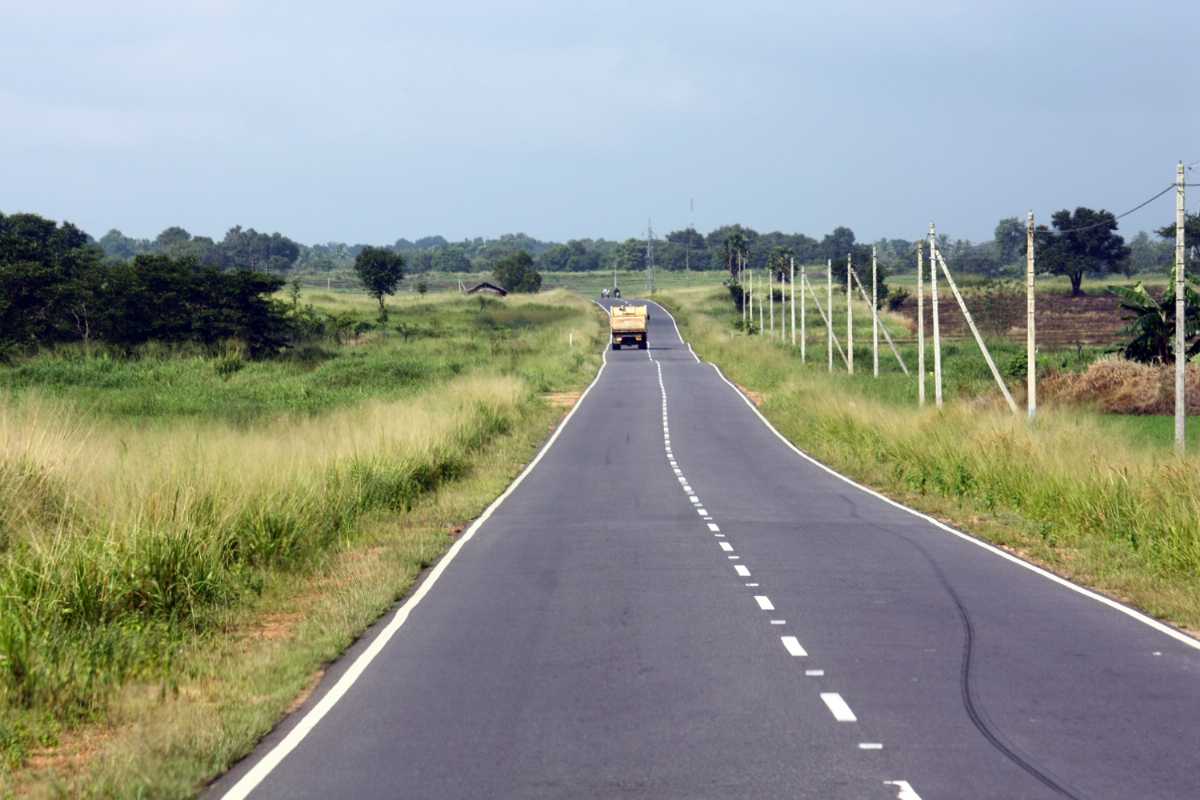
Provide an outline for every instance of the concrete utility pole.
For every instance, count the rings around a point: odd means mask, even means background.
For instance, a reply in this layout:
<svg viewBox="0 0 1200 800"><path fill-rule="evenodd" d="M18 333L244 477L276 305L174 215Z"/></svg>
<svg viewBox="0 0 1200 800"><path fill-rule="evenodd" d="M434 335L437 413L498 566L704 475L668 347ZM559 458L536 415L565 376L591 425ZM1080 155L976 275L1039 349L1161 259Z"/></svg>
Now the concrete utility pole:
<svg viewBox="0 0 1200 800"><path fill-rule="evenodd" d="M746 284L746 278L740 260L737 265L738 286L741 288L741 306L743 326L743 330L746 330L748 295Z"/></svg>
<svg viewBox="0 0 1200 800"><path fill-rule="evenodd" d="M774 305L773 296L773 291L774 268L769 266L768 269L768 290L769 326L771 339L775 337Z"/></svg>
<svg viewBox="0 0 1200 800"><path fill-rule="evenodd" d="M939 251L936 255L937 264L941 266L943 274L959 306L961 312L1002 394L1012 413L1017 414L1018 409L983 339L942 255Z"/></svg>
<svg viewBox="0 0 1200 800"><path fill-rule="evenodd" d="M759 324L758 326L760 335L766 330L765 325L765 314L762 303L761 298L758 304L759 318Z"/></svg>
<svg viewBox="0 0 1200 800"><path fill-rule="evenodd" d="M873 361L873 374L876 379L879 375L879 336L878 301L877 260L876 247L872 245L872 291L871 295L872 315Z"/></svg>
<svg viewBox="0 0 1200 800"><path fill-rule="evenodd" d="M830 311L830 317L827 321L827 335L828 369L831 374L834 366L833 356L834 338L832 314L833 310L832 267L832 259L827 259L827 305Z"/></svg>
<svg viewBox="0 0 1200 800"><path fill-rule="evenodd" d="M795 284L795 268L794 257L790 257L790 282L789 280L791 299L791 343L794 348L796 342L796 307Z"/></svg>
<svg viewBox="0 0 1200 800"><path fill-rule="evenodd" d="M918 392L919 406L924 407L926 400L925 338L924 321L924 300L923 261L924 247L918 240L916 251L917 259L917 322L918 344Z"/></svg>
<svg viewBox="0 0 1200 800"><path fill-rule="evenodd" d="M935 405L940 410L943 406L941 355L940 344L939 305L937 283L937 252L935 226L931 221L929 229L930 283L934 354L934 375Z"/></svg>
<svg viewBox="0 0 1200 800"><path fill-rule="evenodd" d="M806 363L807 335L806 317L807 295L807 286L806 267L802 264L801 269L800 290L801 288L800 305L800 335L801 355L802 363Z"/></svg>
<svg viewBox="0 0 1200 800"><path fill-rule="evenodd" d="M1036 416L1037 401L1036 396L1036 344L1035 321L1036 302L1035 293L1035 227L1033 211L1028 211L1027 218L1026 288L1027 294L1027 416L1032 421Z"/></svg>
<svg viewBox="0 0 1200 800"><path fill-rule="evenodd" d="M1185 390L1186 350L1185 332L1186 324L1185 279L1185 167L1181 160L1177 165L1176 182L1176 223L1175 272L1175 450L1181 456L1185 453L1186 437L1186 394Z"/></svg>
<svg viewBox="0 0 1200 800"><path fill-rule="evenodd" d="M749 333L755 322L754 313L754 294L753 287L754 279L752 270L747 270L748 274L749 300L749 326L747 329L747 333Z"/></svg>
<svg viewBox="0 0 1200 800"><path fill-rule="evenodd" d="M848 253L847 262L846 296L847 320L847 364L848 374L853 374L854 370L854 364L852 314L852 253Z"/></svg>

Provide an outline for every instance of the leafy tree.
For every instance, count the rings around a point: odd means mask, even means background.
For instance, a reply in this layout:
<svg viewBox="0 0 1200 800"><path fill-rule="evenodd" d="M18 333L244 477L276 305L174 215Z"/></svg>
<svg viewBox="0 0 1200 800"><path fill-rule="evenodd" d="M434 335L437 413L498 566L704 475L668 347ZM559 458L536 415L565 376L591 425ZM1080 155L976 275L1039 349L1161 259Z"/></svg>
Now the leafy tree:
<svg viewBox="0 0 1200 800"><path fill-rule="evenodd" d="M1082 296L1081 283L1085 274L1109 273L1119 270L1131 254L1122 237L1116 234L1117 221L1111 212L1080 207L1073 213L1065 209L1054 213L1052 219L1054 232L1041 225L1036 231L1037 265L1040 271L1069 276L1073 296Z"/></svg>
<svg viewBox="0 0 1200 800"><path fill-rule="evenodd" d="M542 281L542 276L534 267L534 260L526 251L519 251L500 260L496 265L493 272L493 276L497 283L510 292L533 293L539 291Z"/></svg>
<svg viewBox="0 0 1200 800"><path fill-rule="evenodd" d="M1190 243L1189 247L1196 244L1200 244L1200 212L1193 214L1186 214L1184 227L1185 235L1185 242ZM1163 238L1174 242L1176 234L1174 222L1157 230L1158 235Z"/></svg>
<svg viewBox="0 0 1200 800"><path fill-rule="evenodd" d="M824 237L820 245L820 257L824 259L833 259L836 265L839 259L844 260L849 253L853 252L856 242L855 234L849 227L839 226Z"/></svg>
<svg viewBox="0 0 1200 800"><path fill-rule="evenodd" d="M230 266L244 269L274 271L285 271L291 269L300 256L300 248L298 244L278 233L268 234L258 232L252 228L244 230L238 225L228 231L219 246L224 260Z"/></svg>
<svg viewBox="0 0 1200 800"><path fill-rule="evenodd" d="M749 244L757 236L752 236L752 232L739 225L721 227L710 234L710 238L719 237L720 257L723 261L725 270L732 276L736 276L742 266L742 259L746 256Z"/></svg>
<svg viewBox="0 0 1200 800"><path fill-rule="evenodd" d="M562 271L581 272L598 270L601 266L601 258L599 253L596 249L589 247L590 242L583 240L570 240L565 244L555 245L537 257L536 262L539 269L546 271Z"/></svg>
<svg viewBox="0 0 1200 800"><path fill-rule="evenodd" d="M165 229L156 237L154 244L156 249L160 252L168 252L173 248L177 247L190 241L192 237L190 233L183 228L178 226L173 226Z"/></svg>
<svg viewBox="0 0 1200 800"><path fill-rule="evenodd" d="M1173 359L1175 330L1175 299L1173 291L1166 291L1160 299L1155 299L1140 281L1134 288L1110 286L1108 290L1120 299L1120 307L1128 313L1123 318L1131 322L1125 332L1131 337L1123 351L1126 358L1145 363L1165 363ZM1193 279L1189 278L1185 291L1185 353L1188 360L1200 353L1200 294Z"/></svg>
<svg viewBox="0 0 1200 800"><path fill-rule="evenodd" d="M58 224L34 214L0 215L0 340L28 346L43 342L64 341L91 336L93 310L97 307L85 279L97 273L102 252L90 243L90 237L70 223Z"/></svg>
<svg viewBox="0 0 1200 800"><path fill-rule="evenodd" d="M153 246L149 240L128 238L117 229L111 229L97 242L107 257L123 261L131 259L136 255L149 252Z"/></svg>
<svg viewBox="0 0 1200 800"><path fill-rule="evenodd" d="M432 251L431 262L432 269L441 272L470 272L472 267L471 263L461 248L457 246L443 246Z"/></svg>
<svg viewBox="0 0 1200 800"><path fill-rule="evenodd" d="M1027 236L1026 225L1015 217L1008 217L1000 220L997 224L994 231L994 240L996 254L1002 264L1009 264L1015 262L1024 255L1027 242Z"/></svg>
<svg viewBox="0 0 1200 800"><path fill-rule="evenodd" d="M1173 264L1174 252L1174 230L1172 226L1170 241L1165 240L1153 239L1144 231L1139 232L1130 243L1130 255L1127 274L1160 272L1168 268Z"/></svg>
<svg viewBox="0 0 1200 800"><path fill-rule="evenodd" d="M403 256L387 249L368 246L361 250L355 260L354 268L361 282L369 295L376 298L379 304L380 320L386 320L387 316L384 297L394 294L404 275L405 260Z"/></svg>

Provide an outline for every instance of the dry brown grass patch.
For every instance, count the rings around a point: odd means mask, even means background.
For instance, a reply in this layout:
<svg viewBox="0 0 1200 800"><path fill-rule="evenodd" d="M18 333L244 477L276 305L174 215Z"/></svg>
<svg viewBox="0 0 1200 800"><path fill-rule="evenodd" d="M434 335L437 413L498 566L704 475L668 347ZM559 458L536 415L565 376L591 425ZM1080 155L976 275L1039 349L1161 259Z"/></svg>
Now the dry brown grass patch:
<svg viewBox="0 0 1200 800"><path fill-rule="evenodd" d="M1104 358L1092 363L1084 373L1055 373L1043 380L1041 385L1045 398L1069 402L1095 404L1104 412L1122 414L1169 414L1174 412L1174 365L1147 365L1119 358ZM1200 367L1189 365L1186 372L1187 404L1189 414L1200 414Z"/></svg>
<svg viewBox="0 0 1200 800"><path fill-rule="evenodd" d="M578 401L582 392L555 392L540 395L541 399L548 403L551 407L558 408L568 409L574 406Z"/></svg>

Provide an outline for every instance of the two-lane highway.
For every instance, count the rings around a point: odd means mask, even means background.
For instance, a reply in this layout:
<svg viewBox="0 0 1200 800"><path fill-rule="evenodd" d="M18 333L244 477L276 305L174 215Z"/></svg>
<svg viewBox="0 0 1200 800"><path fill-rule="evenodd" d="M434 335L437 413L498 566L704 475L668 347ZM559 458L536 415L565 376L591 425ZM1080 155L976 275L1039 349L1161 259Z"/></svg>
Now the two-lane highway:
<svg viewBox="0 0 1200 800"><path fill-rule="evenodd" d="M1194 642L877 497L811 462L781 440L714 367L697 360L664 310L651 306L650 349L608 352L602 372L555 437L511 492L466 534L408 601L335 665L314 697L213 788L213 796L445 798L563 797L1036 798L1184 798L1200 796L1196 747L1200 740L1200 654Z"/></svg>

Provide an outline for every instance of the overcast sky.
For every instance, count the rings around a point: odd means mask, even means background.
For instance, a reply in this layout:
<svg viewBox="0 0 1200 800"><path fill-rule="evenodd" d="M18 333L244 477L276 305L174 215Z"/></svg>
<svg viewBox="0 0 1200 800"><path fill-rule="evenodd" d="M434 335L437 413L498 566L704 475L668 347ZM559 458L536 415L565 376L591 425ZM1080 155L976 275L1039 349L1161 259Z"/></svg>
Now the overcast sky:
<svg viewBox="0 0 1200 800"><path fill-rule="evenodd" d="M520 231L546 239L637 236L651 217L659 233L687 225L689 197L701 231L726 222L819 235L839 224L851 226L861 239L920 236L931 220L954 237L989 238L998 217L1084 205L1122 212L1172 181L1176 160L1200 161L1200 2L836 2L822 10L803 2L466 2L239 2L232 0L0 2L0 212L31 211L77 223L98 237L111 227L148 238L170 224L219 238L234 223L286 234L300 241L388 242L438 233L452 239ZM1169 195L1121 225L1125 232L1167 223L1173 214Z"/></svg>

